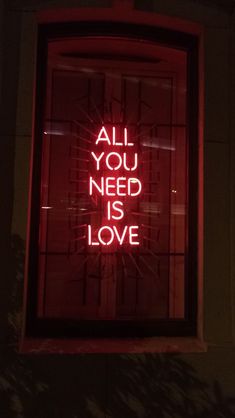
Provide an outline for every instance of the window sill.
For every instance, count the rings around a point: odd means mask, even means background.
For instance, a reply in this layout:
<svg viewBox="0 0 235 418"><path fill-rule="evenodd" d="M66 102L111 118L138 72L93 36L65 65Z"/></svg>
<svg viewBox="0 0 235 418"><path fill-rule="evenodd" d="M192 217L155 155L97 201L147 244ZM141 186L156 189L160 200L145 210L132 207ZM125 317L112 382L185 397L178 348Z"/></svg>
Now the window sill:
<svg viewBox="0 0 235 418"><path fill-rule="evenodd" d="M97 353L177 353L184 353L207 352L207 344L196 338L187 338L183 337L179 338L155 337L157 338L135 339L84 339L34 339L28 338L24 339L21 345L20 350L21 353L30 354L74 354Z"/></svg>

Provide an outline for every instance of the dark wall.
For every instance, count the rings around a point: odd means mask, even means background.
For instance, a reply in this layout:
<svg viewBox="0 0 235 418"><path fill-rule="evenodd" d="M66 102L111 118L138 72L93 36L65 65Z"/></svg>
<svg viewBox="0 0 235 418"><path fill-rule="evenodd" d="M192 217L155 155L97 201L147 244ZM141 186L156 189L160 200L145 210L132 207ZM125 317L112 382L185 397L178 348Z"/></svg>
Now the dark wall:
<svg viewBox="0 0 235 418"><path fill-rule="evenodd" d="M226 418L235 417L235 347L228 335L232 330L231 325L226 318L231 316L227 301L230 297L229 289L223 293L231 276L227 277L227 263L220 259L219 276L213 275L213 243L206 237L207 246L206 251L210 255L203 279L208 283L215 281L215 286L205 285L210 310L208 315L207 330L208 351L203 353L177 354L167 352L160 354L87 354L71 355L59 354L20 354L19 342L22 325L22 310L29 165L29 149L31 141L31 124L25 116L26 110L32 107L27 97L27 84L22 86L22 66L24 62L24 52L32 42L27 13L33 15L37 7L43 8L44 1L20 2L16 0L5 3L5 10L0 8L1 54L2 58L0 136L1 145L0 162L0 184L1 196L0 211L1 226L0 334L0 418L7 418L143 418L176 418ZM217 84L210 85L210 78L207 72L206 109L207 122L206 171L210 180L216 176L217 185L209 181L208 194L213 192L208 201L216 201L216 190L220 187L218 206L227 201L230 181L227 173L229 136L216 138L221 125L210 131L209 122L217 120L219 99L228 115L232 111L227 96L210 96ZM200 8L187 1L181 2L182 15L189 16L191 5L197 20L199 16L209 32L207 39L210 45L206 61L211 72L215 68L223 73L222 61L229 58L229 51L224 51L224 44L217 44L221 49L220 60L209 52L216 39L210 34L215 33L219 40L228 32L227 17L223 12ZM215 234L219 216L223 226L227 220L226 203L218 214L207 213L208 230ZM160 8L169 12L170 2L160 2ZM223 247L227 237L225 232L218 239ZM155 10L156 2L146 2L150 9ZM177 14L177 3L172 1L173 14ZM217 312L216 306L222 302L225 309ZM221 112L223 127L228 123ZM215 25L221 25L221 32L216 32ZM19 123L19 114L23 114L23 122ZM25 62L32 69L32 64L29 59ZM142 3L136 2L139 8L143 8ZM216 289L214 295L208 289ZM34 80L31 72L28 79ZM56 2L46 2L53 6ZM85 6L91 5L84 1ZM226 88L223 84L223 94ZM22 102L22 88L24 93ZM70 5L79 3L75 1Z"/></svg>

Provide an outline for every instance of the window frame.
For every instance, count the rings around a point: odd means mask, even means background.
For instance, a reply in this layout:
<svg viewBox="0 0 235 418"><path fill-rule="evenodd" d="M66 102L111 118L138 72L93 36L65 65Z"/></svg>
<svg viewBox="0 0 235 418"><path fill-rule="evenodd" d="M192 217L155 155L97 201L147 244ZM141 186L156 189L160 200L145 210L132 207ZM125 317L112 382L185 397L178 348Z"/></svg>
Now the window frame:
<svg viewBox="0 0 235 418"><path fill-rule="evenodd" d="M198 155L198 36L159 27L116 22L98 21L77 22L44 24L39 25L38 36L35 100L35 114L32 177L32 185L30 199L30 224L28 244L28 257L27 276L28 276L25 327L25 335L29 337L73 337L97 338L110 337L125 338L166 336L168 337L197 336L197 311L198 251ZM185 319L153 320L127 320L69 320L37 318L37 279L36 274L38 265L37 246L39 230L40 191L41 155L42 148L41 139L43 128L43 112L45 100L47 49L47 44L50 39L68 37L92 36L122 36L156 42L162 45L184 50L188 52L187 103L187 124L188 128L187 135L189 139L188 148L189 169L188 196L188 248L185 261L186 268L185 281Z"/></svg>

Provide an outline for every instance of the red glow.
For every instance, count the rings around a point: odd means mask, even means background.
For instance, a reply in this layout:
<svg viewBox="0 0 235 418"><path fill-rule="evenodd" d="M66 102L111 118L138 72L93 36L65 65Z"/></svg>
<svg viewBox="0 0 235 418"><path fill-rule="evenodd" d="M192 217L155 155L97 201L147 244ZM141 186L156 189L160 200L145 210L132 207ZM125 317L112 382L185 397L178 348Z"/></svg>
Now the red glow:
<svg viewBox="0 0 235 418"><path fill-rule="evenodd" d="M88 225L88 245L95 246L100 245L109 246L116 242L120 245L123 245L125 242L131 245L139 245L139 241L135 240L136 237L138 237L138 226L124 226L122 230L118 231L117 226L112 226L104 225L99 229L95 238L97 240L94 240L94 234L92 234L92 229L91 225Z"/></svg>
<svg viewBox="0 0 235 418"><path fill-rule="evenodd" d="M135 144L131 143L128 143L127 130L127 128L124 128L124 143L122 142L117 142L116 137L116 129L114 126L112 130L113 134L112 143L114 145L121 146L125 145L126 146L132 146Z"/></svg>
<svg viewBox="0 0 235 418"><path fill-rule="evenodd" d="M134 241L134 237L138 237L138 232L139 226L130 226L129 230L130 236L130 244L133 245L138 245L140 244L139 241ZM133 230L136 230L136 232L133 232Z"/></svg>
<svg viewBox="0 0 235 418"><path fill-rule="evenodd" d="M97 242L92 242L91 231L91 225L88 225L88 245L93 245L91 246L99 245L99 243Z"/></svg>
<svg viewBox="0 0 235 418"><path fill-rule="evenodd" d="M116 201L112 202L108 201L107 204L107 216L108 220L112 219L119 220L123 218L124 216L124 211L119 206L123 207L123 202L121 201ZM116 212L120 214L119 216L118 216L112 213L114 212L114 213Z"/></svg>
<svg viewBox="0 0 235 418"><path fill-rule="evenodd" d="M134 197L139 195L141 193L142 187L141 181L136 178L116 177L118 178L112 177L105 177L101 176L99 180L95 180L91 177L89 177L89 195L93 195L94 188L103 196L130 196Z"/></svg>
<svg viewBox="0 0 235 418"><path fill-rule="evenodd" d="M142 189L142 185L140 180L136 178L129 178L128 181L128 195L131 196L136 196L140 194ZM132 190L133 188L133 184L137 184L136 183L138 184L138 191L137 189L134 193L133 190Z"/></svg>
<svg viewBox="0 0 235 418"><path fill-rule="evenodd" d="M124 128L124 144L127 146L134 146L134 143L128 143L127 130L127 128Z"/></svg>
<svg viewBox="0 0 235 418"><path fill-rule="evenodd" d="M111 183L114 182L112 181L116 182L116 178L114 177L107 177L105 180L105 194L108 196L115 196L115 192L110 191L110 189L114 189L116 192L115 188L116 190L116 185Z"/></svg>
<svg viewBox="0 0 235 418"><path fill-rule="evenodd" d="M114 237L114 233L111 227L107 226L104 226L100 228L98 232L98 236L99 242L103 245L110 245L113 241ZM108 241L104 241L104 239L102 239L102 232L105 231L109 231L110 233L110 239ZM105 235L107 236L107 232Z"/></svg>
<svg viewBox="0 0 235 418"><path fill-rule="evenodd" d="M111 170L111 171L120 169L122 165L124 169L128 171L135 171L138 165L138 154L134 152L134 159L132 167L128 167L127 160L127 153L123 153L122 156L120 153L116 152L111 152L106 156L105 161L107 169ZM104 154L104 152L103 152L98 155L97 155L93 152L91 152L91 156L92 155L96 162L96 170L99 171L100 169L100 163L103 158ZM118 161L116 165L113 161L113 157L116 157ZM111 163L110 161L111 158Z"/></svg>
<svg viewBox="0 0 235 418"><path fill-rule="evenodd" d="M130 168L131 167L127 167L127 155L125 152L123 155L123 166L125 170L129 171L133 171L137 168L138 164L138 155L136 152L134 155L134 165Z"/></svg>
<svg viewBox="0 0 235 418"><path fill-rule="evenodd" d="M94 186L99 192L103 197L104 193L104 177L101 177L100 180L100 186L90 175L89 180L89 193L92 197L93 193L93 187L91 186Z"/></svg>
<svg viewBox="0 0 235 418"><path fill-rule="evenodd" d="M95 143L97 145L98 145L100 141L101 142L103 141L108 143L108 145L112 145L111 144L109 137L105 128L106 127L102 127L100 131L97 139Z"/></svg>
<svg viewBox="0 0 235 418"><path fill-rule="evenodd" d="M117 226L113 226L113 228L115 232L117 238L121 246L123 244L124 238L126 234L127 228L129 227L125 226L121 235L119 235L118 231L116 227Z"/></svg>
<svg viewBox="0 0 235 418"><path fill-rule="evenodd" d="M95 153L93 152L91 152L91 153L94 158L96 162L96 170L99 171L100 169L100 161L102 158L104 154L104 152L103 152L97 157Z"/></svg>
<svg viewBox="0 0 235 418"><path fill-rule="evenodd" d="M122 163L122 158L119 153L115 152L112 152L108 154L106 158L106 164L108 169L113 170L117 170L121 167ZM118 159L118 165L117 163L116 167L112 167L110 164L110 159L112 156L116 156Z"/></svg>
<svg viewBox="0 0 235 418"><path fill-rule="evenodd" d="M112 129L113 136L113 140L112 141L113 145L121 146L124 144L121 142L116 142L116 130L114 126Z"/></svg>
<svg viewBox="0 0 235 418"><path fill-rule="evenodd" d="M126 190L126 177L118 177L117 180L117 195L120 196L126 196L126 192L120 191L122 189ZM124 182L124 184L121 183Z"/></svg>
<svg viewBox="0 0 235 418"><path fill-rule="evenodd" d="M116 177L102 176L95 178L89 175L89 196L98 195L102 196L113 197L117 196L122 197L135 197L141 194L142 188L142 183L138 178L121 176ZM108 246L114 243L118 243L120 245L127 244L135 246L140 244L138 237L139 227L135 225L126 225L121 229L114 225L106 225L100 226L95 234L92 231L92 226L88 224L88 245L95 246L101 245ZM126 152L122 153L110 150L107 154L103 151L99 153L91 151L91 155L95 162L96 172L103 171L115 171L121 173L123 169L128 172L136 170L138 166L138 152L129 154ZM123 138L120 134L120 128L117 140L117 134L116 127L112 127L112 138L110 139L109 134L104 126L100 130L95 145L106 142L110 146L132 146L135 144L128 141L127 127L123 129ZM124 202L121 200L108 200L106 203L107 212L106 213L107 221L119 221L125 217Z"/></svg>
<svg viewBox="0 0 235 418"><path fill-rule="evenodd" d="M112 130L112 142L110 139L106 130L104 126L103 126L100 131L96 141L95 144L96 145L97 145L101 142L105 142L109 145L120 146L133 146L134 144L135 143L128 142L127 128L124 128L123 137L123 141L121 142L117 142L116 135L116 127L113 127Z"/></svg>

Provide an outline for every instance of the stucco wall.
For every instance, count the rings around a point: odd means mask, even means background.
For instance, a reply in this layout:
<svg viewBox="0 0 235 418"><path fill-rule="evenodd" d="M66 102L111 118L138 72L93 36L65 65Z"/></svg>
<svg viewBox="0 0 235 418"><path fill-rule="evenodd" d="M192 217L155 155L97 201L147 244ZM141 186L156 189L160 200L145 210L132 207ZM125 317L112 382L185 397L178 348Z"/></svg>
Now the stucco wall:
<svg viewBox="0 0 235 418"><path fill-rule="evenodd" d="M2 271L0 285L0 405L1 417L53 418L119 417L233 417L231 396L235 403L235 390L234 299L235 294L234 277L234 146L235 124L233 115L235 107L234 82L235 55L234 38L235 21L233 16L215 6L211 6L188 0L140 1L130 2L126 0L114 2L114 7L123 8L123 18L139 9L139 13L149 12L149 16L163 15L198 23L203 26L201 65L203 70L201 74L205 81L205 90L201 92L201 136L205 140L200 146L200 173L204 184L203 201L204 222L200 226L201 235L200 250L203 261L203 296L201 302L203 306L203 338L208 344L208 351L204 353L177 355L168 353L162 354L121 355L107 354L60 355L18 354L18 345L22 307L24 262L27 216L30 152L32 138L33 104L33 94L37 24L36 11L61 8L84 8L100 7L100 11L111 9L112 1L58 0L49 1L27 0L8 0L0 10L1 50L1 92L0 139L2 144L0 170L1 198L1 261Z"/></svg>

